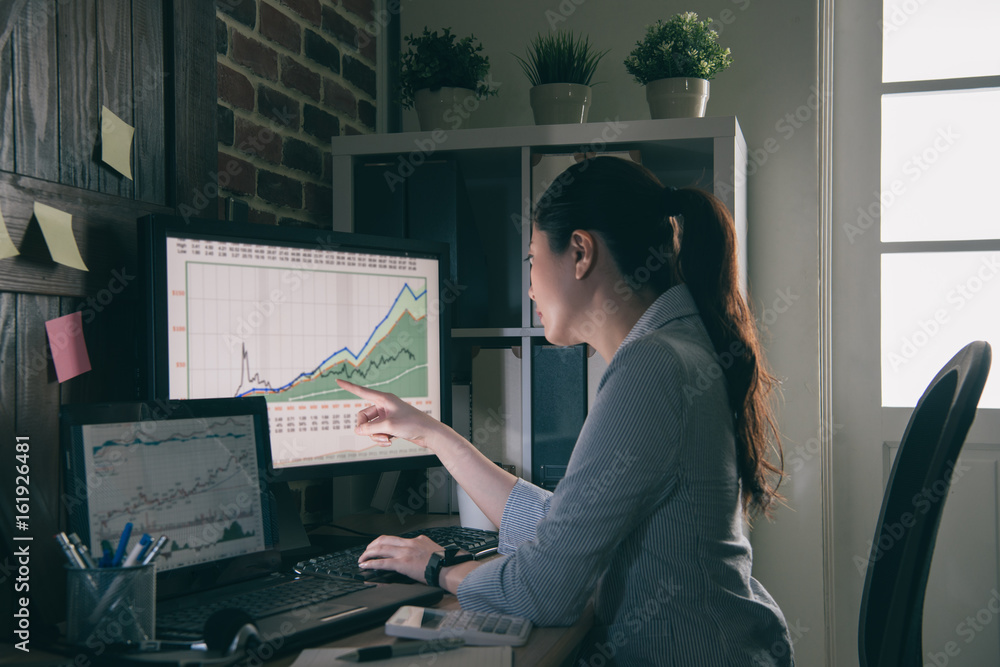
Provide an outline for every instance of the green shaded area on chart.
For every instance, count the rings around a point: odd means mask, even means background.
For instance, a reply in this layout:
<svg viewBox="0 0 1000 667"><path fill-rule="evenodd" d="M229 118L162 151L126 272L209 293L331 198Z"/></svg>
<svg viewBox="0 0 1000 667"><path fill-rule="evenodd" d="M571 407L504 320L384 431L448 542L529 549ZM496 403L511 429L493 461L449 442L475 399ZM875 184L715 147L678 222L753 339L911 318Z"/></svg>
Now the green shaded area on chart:
<svg viewBox="0 0 1000 667"><path fill-rule="evenodd" d="M339 388L336 379L343 379L368 387L392 393L402 397L419 397L428 395L427 317L416 318L408 311L402 314L385 336L370 348L370 352L355 365L351 359L342 359L324 365L322 369L311 377L283 391L265 396L269 402L292 402L300 400L350 400L357 397Z"/></svg>

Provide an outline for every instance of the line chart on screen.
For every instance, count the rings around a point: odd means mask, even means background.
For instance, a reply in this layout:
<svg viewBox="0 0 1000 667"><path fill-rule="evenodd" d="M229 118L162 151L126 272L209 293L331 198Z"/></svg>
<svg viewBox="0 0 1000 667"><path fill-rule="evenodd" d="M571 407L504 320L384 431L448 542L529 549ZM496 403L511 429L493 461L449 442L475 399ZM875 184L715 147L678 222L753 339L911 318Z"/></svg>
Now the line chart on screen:
<svg viewBox="0 0 1000 667"><path fill-rule="evenodd" d="M168 346L171 398L264 396L268 403L272 453L276 467L292 467L383 458L389 456L427 455L423 448L397 439L385 447L353 434L354 420L364 403L337 385L337 378L395 394L438 419L439 373L429 371L440 364L438 313L427 305L437 303L438 287L437 263L419 258L210 240L172 239L167 270L171 327Z"/></svg>

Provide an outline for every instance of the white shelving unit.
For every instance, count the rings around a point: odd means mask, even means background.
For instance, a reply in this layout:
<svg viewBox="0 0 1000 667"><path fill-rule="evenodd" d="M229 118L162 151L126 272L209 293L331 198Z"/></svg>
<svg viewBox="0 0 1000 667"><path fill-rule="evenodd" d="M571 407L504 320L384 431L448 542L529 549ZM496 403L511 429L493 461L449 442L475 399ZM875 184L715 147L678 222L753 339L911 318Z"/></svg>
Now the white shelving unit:
<svg viewBox="0 0 1000 667"><path fill-rule="evenodd" d="M522 262L530 242L531 172L533 155L639 151L642 163L657 175L664 184L676 186L695 185L715 193L733 213L739 239L741 271L746 272L746 144L735 116L685 119L620 121L571 125L532 126L335 137L332 142L333 229L340 231L354 231L355 168L359 165L384 164L387 182L399 182L425 162L445 159L456 160L465 181L484 245L500 255L490 268L490 320L479 327L452 330L454 339L489 339L530 350L531 343L544 335L543 329L532 326L528 265ZM531 354L521 354L521 475L531 481Z"/></svg>

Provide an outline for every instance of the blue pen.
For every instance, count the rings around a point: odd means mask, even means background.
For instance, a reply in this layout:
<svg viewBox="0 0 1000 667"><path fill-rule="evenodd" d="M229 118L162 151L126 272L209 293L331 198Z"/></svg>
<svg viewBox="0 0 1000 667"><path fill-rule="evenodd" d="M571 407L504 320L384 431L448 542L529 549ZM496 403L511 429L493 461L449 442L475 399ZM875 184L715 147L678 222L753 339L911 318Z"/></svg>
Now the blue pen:
<svg viewBox="0 0 1000 667"><path fill-rule="evenodd" d="M121 566L130 537L133 526L132 522L127 522L124 527L112 563L112 567L117 567Z"/></svg>
<svg viewBox="0 0 1000 667"><path fill-rule="evenodd" d="M152 539L150 535L145 532L140 539L140 543L142 546L141 550L138 555L138 560L140 563L145 556L149 549L152 543Z"/></svg>

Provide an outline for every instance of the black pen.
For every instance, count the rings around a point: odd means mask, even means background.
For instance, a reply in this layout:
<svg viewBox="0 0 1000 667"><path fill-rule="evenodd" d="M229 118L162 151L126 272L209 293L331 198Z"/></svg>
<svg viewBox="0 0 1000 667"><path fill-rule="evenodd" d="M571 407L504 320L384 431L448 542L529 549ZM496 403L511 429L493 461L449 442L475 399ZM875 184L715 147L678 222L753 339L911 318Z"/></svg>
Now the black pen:
<svg viewBox="0 0 1000 667"><path fill-rule="evenodd" d="M391 658L393 657L432 653L459 648L465 645L465 640L460 637L446 638L360 648L342 655L337 658L342 661L357 662L366 662Z"/></svg>

